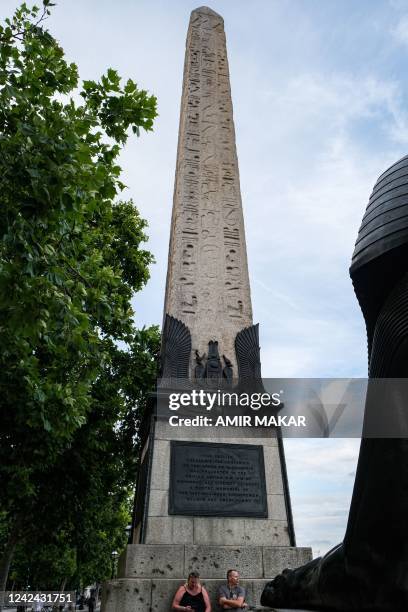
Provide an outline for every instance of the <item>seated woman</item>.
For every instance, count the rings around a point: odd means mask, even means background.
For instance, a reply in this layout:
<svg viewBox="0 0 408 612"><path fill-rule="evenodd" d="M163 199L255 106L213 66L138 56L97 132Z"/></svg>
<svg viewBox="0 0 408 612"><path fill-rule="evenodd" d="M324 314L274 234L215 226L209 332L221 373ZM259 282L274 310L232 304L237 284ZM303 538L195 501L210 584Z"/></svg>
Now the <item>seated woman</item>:
<svg viewBox="0 0 408 612"><path fill-rule="evenodd" d="M211 605L208 594L205 588L201 586L198 573L193 571L189 573L187 583L179 587L174 597L171 610L176 611L211 612Z"/></svg>

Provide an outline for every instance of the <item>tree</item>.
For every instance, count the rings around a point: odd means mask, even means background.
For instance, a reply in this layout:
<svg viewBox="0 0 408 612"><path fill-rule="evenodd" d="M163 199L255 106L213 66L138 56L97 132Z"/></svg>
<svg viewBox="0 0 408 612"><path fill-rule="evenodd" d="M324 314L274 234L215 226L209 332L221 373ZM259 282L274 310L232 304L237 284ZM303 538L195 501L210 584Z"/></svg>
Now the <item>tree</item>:
<svg viewBox="0 0 408 612"><path fill-rule="evenodd" d="M33 517L46 516L46 521L31 520L29 531L24 539L19 542L11 568L11 578L17 587L23 587L28 583L35 587L50 590L63 584L71 588L105 580L111 576L111 554L113 550L119 551L126 543L125 527L130 522L133 487L137 470L137 430L145 408L148 395L156 375L156 357L159 346L159 334L156 328L137 331L127 352L112 345L109 365L94 384L92 392L92 406L86 423L76 431L71 442L54 466L40 475L37 485L37 506L33 508Z"/></svg>
<svg viewBox="0 0 408 612"><path fill-rule="evenodd" d="M43 13L24 4L0 29L0 195L2 206L0 221L0 466L0 491L1 509L7 519L7 540L1 564L0 591L4 589L13 552L46 502L42 494L66 455L74 452L75 444L95 417L96 395L113 364L125 352L117 349L117 342L132 343L136 339L131 306L132 295L146 283L152 256L140 246L146 239L144 222L131 202L116 201L123 188L116 159L131 130L139 136L140 129L151 130L156 113L156 99L130 80L123 84L116 71L111 69L98 81L85 81L80 90L82 104L75 103L72 97L78 86L78 72L75 64L66 64L63 51L43 25L51 4L44 0ZM129 427L126 416L122 414L124 431Z"/></svg>

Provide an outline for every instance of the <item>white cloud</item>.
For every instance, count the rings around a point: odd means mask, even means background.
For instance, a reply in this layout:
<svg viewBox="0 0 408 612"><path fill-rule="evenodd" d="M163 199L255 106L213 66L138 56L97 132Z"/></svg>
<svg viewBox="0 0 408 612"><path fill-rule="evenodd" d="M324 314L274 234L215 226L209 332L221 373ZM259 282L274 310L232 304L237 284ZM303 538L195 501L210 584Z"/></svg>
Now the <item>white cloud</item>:
<svg viewBox="0 0 408 612"><path fill-rule="evenodd" d="M315 557L322 554L343 540L349 508L360 441L347 439L329 440L284 440L289 480L291 487L291 499L298 546L312 546Z"/></svg>
<svg viewBox="0 0 408 612"><path fill-rule="evenodd" d="M284 446L291 449L290 468L299 477L304 478L305 474L314 475L318 474L319 478L326 478L338 483L340 478L349 478L350 471L355 465L356 457L360 444L360 440L355 439L323 440L298 440L286 440Z"/></svg>
<svg viewBox="0 0 408 612"><path fill-rule="evenodd" d="M395 27L393 28L392 33L393 36L398 43L408 46L408 15L403 15L400 19ZM406 8L406 3L405 6Z"/></svg>
<svg viewBox="0 0 408 612"><path fill-rule="evenodd" d="M349 267L356 237L370 192L378 175L405 152L402 145L406 114L401 102L401 91L397 82L371 77L360 80L351 74L334 75L330 77L306 72L294 79L274 85L263 97L255 128L259 125L259 136L241 160L248 241L248 252L253 294L255 318L261 322L263 372L267 375L308 376L365 375L367 367L365 329L348 274ZM356 128L359 121L367 122L365 130L379 146L366 143ZM273 117L271 130L262 131L261 124L267 122L267 116Z"/></svg>

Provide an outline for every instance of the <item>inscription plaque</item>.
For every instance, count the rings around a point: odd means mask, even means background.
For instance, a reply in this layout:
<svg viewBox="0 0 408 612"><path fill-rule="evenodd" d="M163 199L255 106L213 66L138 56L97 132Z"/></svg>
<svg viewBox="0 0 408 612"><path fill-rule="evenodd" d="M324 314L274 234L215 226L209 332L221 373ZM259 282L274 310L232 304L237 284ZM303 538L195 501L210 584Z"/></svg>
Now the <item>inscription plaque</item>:
<svg viewBox="0 0 408 612"><path fill-rule="evenodd" d="M171 441L169 508L169 514L204 516L246 517L267 518L267 501L263 450L262 446L241 444L229 444Z"/></svg>

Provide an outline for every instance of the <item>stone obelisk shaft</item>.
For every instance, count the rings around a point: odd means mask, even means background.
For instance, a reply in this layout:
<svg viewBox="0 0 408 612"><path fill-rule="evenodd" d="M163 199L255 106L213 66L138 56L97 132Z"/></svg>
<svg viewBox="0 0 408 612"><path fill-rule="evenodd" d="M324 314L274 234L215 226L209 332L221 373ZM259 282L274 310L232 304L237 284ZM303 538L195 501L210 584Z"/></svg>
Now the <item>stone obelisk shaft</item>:
<svg viewBox="0 0 408 612"><path fill-rule="evenodd" d="M165 312L180 320L188 326L192 337L192 351L207 352L209 340L218 340L220 353L224 354L235 364L234 338L239 331L252 324L252 313L243 217L226 45L223 18L205 6L192 12L187 36L178 148L165 303Z"/></svg>

